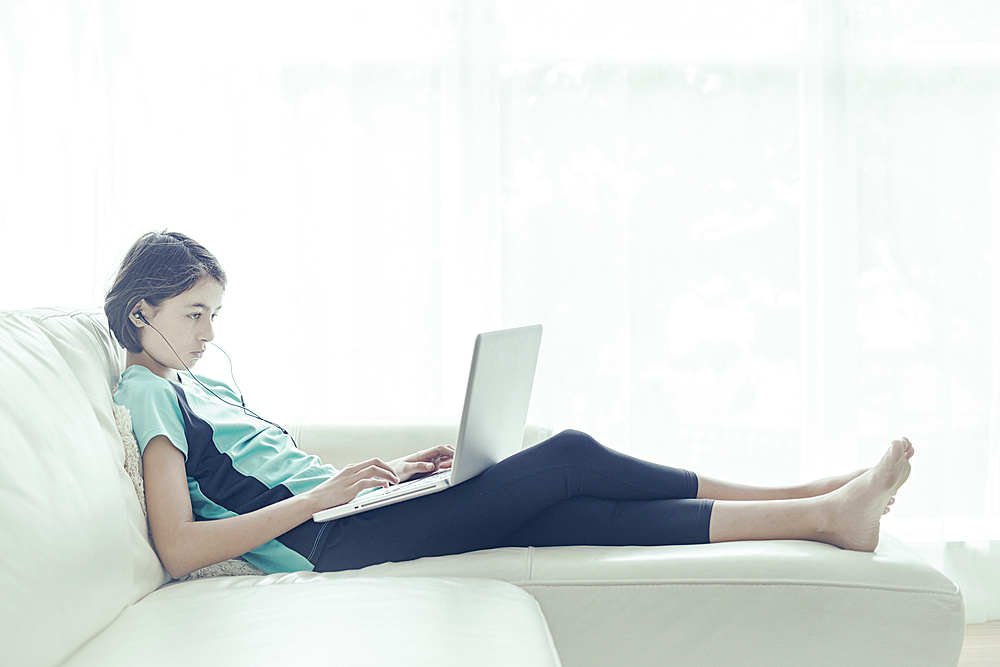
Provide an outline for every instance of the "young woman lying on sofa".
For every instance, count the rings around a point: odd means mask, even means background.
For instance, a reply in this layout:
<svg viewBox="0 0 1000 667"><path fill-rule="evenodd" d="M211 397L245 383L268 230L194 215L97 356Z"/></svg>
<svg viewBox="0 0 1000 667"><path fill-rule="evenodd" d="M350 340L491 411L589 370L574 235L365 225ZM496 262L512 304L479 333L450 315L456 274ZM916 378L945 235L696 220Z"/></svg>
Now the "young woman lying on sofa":
<svg viewBox="0 0 1000 667"><path fill-rule="evenodd" d="M222 305L227 277L213 254L183 233L145 233L127 252L104 306L112 333L127 351L126 368L113 399L129 409L143 460L146 501L154 545L168 573L177 579L205 566L241 555L265 572L354 569L373 564L506 546L611 545L657 545L776 539L814 540L857 551L873 551L878 543L880 519L909 475L913 447L906 438L895 440L875 467L795 486L766 489L725 482L626 456L602 445L584 433L569 430L511 456L471 480L439 492L323 524L309 520L315 512L349 502L360 492L450 467L453 448L442 445L389 462L373 459L338 470L298 450L289 436L242 407L242 399L225 384L190 372L214 337L213 322Z"/></svg>

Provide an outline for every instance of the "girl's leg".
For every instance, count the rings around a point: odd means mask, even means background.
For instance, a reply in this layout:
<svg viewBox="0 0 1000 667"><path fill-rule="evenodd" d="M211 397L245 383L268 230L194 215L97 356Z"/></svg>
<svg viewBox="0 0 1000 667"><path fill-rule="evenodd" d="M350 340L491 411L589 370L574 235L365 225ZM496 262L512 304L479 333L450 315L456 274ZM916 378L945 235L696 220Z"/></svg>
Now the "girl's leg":
<svg viewBox="0 0 1000 667"><path fill-rule="evenodd" d="M878 465L833 492L819 497L789 500L726 502L700 498L698 478L692 473L635 459L603 447L584 433L564 432L543 443L504 460L470 481L438 493L328 523L317 540L311 560L318 571L352 569L387 561L399 561L513 545L630 544L666 544L771 539L811 539L855 550L873 550L877 543L879 517L909 473L910 446L898 440Z"/></svg>
<svg viewBox="0 0 1000 667"><path fill-rule="evenodd" d="M779 487L763 487L751 486L722 481L701 475L698 476L699 484L697 497L731 501L774 500L784 500L816 497L835 491L870 470L865 468L847 474L818 480L799 485ZM907 438L901 439L905 445L904 455L907 460L913 455L914 450Z"/></svg>
<svg viewBox="0 0 1000 667"><path fill-rule="evenodd" d="M783 500L816 497L836 490L865 473L869 469L862 469L843 475L814 481L799 485L778 487L758 487L727 482L699 475L698 497L730 501Z"/></svg>
<svg viewBox="0 0 1000 667"><path fill-rule="evenodd" d="M908 440L896 441L876 467L838 478L832 478L797 487L774 489L738 485L712 480L707 486L701 476L698 497L703 499L705 491L729 498L700 508L690 504L698 500L614 501L584 497L574 498L560 503L542 513L511 536L509 544L542 546L574 543L581 538L575 526L582 525L599 526L602 541L587 544L677 544L747 540L795 539L821 541L856 550L873 550L877 544L879 519L893 501L892 496L907 478L913 449ZM702 539L698 510L711 512L708 539ZM672 517L672 521L648 521L648 511L654 506L654 513ZM828 494L796 495L813 491L825 485L834 486Z"/></svg>
<svg viewBox="0 0 1000 667"><path fill-rule="evenodd" d="M896 492L908 477L910 470L909 458L913 455L913 447L906 439L895 441L877 465L833 492L817 497L783 500L759 501L718 501L714 503L709 532L711 542L750 540L801 539L825 542L847 549L872 552L878 543L879 522Z"/></svg>
<svg viewBox="0 0 1000 667"><path fill-rule="evenodd" d="M577 496L561 502L539 513L536 518L526 523L504 540L504 546L548 546L581 545L616 546L629 545L640 546L694 544L703 544L709 541L709 526L715 501L706 499L614 500L584 496Z"/></svg>

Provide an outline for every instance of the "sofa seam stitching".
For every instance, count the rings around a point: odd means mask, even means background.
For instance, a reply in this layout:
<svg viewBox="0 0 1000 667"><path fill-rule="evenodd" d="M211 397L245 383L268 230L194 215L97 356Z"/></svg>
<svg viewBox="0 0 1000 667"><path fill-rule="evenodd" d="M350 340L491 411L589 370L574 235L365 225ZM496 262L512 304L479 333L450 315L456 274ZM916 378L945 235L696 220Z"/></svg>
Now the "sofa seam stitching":
<svg viewBox="0 0 1000 667"><path fill-rule="evenodd" d="M815 588L838 588L854 590L870 590L890 592L908 593L962 598L960 591L952 592L935 591L868 585L851 585L785 582L726 582L704 581L680 582L612 582L590 583L564 582L532 582L526 585L541 587L596 587L600 588L613 587L703 586L783 587L794 588L810 587Z"/></svg>

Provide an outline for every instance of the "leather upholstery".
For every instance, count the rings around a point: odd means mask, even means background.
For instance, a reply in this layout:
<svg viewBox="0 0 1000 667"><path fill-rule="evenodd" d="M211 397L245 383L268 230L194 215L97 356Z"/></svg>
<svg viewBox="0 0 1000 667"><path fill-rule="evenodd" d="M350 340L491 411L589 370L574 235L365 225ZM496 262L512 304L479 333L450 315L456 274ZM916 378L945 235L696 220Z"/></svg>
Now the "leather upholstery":
<svg viewBox="0 0 1000 667"><path fill-rule="evenodd" d="M121 362L99 320L87 313L42 310L0 313L0 461L0 600L0 644L10 664L55 664L111 622L124 609L169 580L148 541L146 525L124 466L124 453L111 412L111 386Z"/></svg>
<svg viewBox="0 0 1000 667"><path fill-rule="evenodd" d="M66 663L65 667L104 667L108 665L141 665L145 667L195 665L244 667L248 665L345 665L392 664L441 667L496 666L559 666L558 656L539 607L529 594L514 586L486 579L381 578L341 580L280 574L274 577L221 577L168 585L131 607Z"/></svg>

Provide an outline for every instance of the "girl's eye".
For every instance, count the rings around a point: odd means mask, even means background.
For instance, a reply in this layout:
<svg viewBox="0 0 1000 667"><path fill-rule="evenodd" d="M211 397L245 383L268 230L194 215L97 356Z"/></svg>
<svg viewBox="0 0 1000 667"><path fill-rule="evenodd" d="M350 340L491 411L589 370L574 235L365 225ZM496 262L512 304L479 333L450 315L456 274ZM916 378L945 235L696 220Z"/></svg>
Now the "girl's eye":
<svg viewBox="0 0 1000 667"><path fill-rule="evenodd" d="M199 319L201 315L200 313L195 313L188 316L195 320Z"/></svg>

